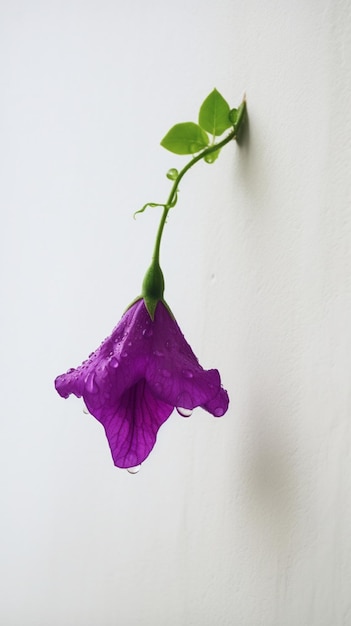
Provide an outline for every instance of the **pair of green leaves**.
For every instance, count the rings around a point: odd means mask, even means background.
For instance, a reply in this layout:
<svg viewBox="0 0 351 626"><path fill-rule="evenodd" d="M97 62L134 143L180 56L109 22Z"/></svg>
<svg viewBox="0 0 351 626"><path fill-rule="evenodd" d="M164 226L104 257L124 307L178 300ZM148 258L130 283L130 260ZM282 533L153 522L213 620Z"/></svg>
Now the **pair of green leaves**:
<svg viewBox="0 0 351 626"><path fill-rule="evenodd" d="M237 109L230 109L229 105L220 93L215 88L204 101L200 108L198 120L198 124L191 122L180 123L173 126L161 141L161 145L168 150L174 153L183 155L190 154L195 154L210 146L210 139L208 133L214 137L222 135L224 131L234 126L237 118ZM208 155L207 162L213 162L218 155L219 150Z"/></svg>

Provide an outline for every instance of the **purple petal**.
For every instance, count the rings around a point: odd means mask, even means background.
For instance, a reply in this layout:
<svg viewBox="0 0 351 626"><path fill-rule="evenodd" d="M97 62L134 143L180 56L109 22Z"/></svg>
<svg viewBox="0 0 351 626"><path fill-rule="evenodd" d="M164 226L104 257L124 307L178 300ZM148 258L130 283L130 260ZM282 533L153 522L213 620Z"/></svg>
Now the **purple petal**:
<svg viewBox="0 0 351 626"><path fill-rule="evenodd" d="M204 405L201 406L215 417L222 417L226 412L228 408L229 403L229 399L228 394L222 387L216 395L216 396L209 401Z"/></svg>
<svg viewBox="0 0 351 626"><path fill-rule="evenodd" d="M191 348L185 339L177 323L172 317L163 303L159 302L156 309L154 324L154 338L152 344L152 352L146 372L146 378L151 388L157 397L172 404L176 407L181 407L187 409L192 409L198 406L203 406L212 413L212 409L207 409L208 403L221 391L221 383L219 374L217 370L204 370L199 363Z"/></svg>
<svg viewBox="0 0 351 626"><path fill-rule="evenodd" d="M151 321L144 305L143 300L139 300L129 309L125 313L122 318L109 337L105 339L97 350L93 353L78 368L69 370L66 374L57 377L55 384L56 389L61 396L66 398L72 393L79 397L83 397L92 414L103 407L112 408L126 389L130 387L143 377L148 359L149 345L143 338L143 330L148 327Z"/></svg>
<svg viewBox="0 0 351 626"><path fill-rule="evenodd" d="M176 322L165 305L160 301L156 308L154 320L150 318L142 298L129 308L111 334L81 366L57 377L54 385L61 397L67 397L72 393L83 398L90 413L104 425L115 464L120 467L131 467L140 464L149 454L155 443L158 430L171 413L175 406L190 410L199 405L218 418L226 412L229 402L227 392L222 388L218 370L203 370Z"/></svg>
<svg viewBox="0 0 351 626"><path fill-rule="evenodd" d="M148 387L146 381L142 379L122 395L113 411L107 413L103 409L95 412L95 417L103 424L110 447L115 465L121 468L128 468L141 464L150 453L156 441L157 433L160 427L167 419L173 410L173 406L156 399Z"/></svg>

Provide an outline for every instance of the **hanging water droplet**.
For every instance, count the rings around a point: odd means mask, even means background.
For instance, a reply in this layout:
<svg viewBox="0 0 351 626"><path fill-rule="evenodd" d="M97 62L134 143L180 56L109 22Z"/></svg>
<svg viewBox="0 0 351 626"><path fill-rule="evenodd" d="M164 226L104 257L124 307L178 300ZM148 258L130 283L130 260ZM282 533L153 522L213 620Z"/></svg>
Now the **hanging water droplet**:
<svg viewBox="0 0 351 626"><path fill-rule="evenodd" d="M192 371L189 369L184 369L182 372L185 378L191 379L194 376Z"/></svg>
<svg viewBox="0 0 351 626"><path fill-rule="evenodd" d="M178 173L177 169L173 168L172 168L170 169L169 169L166 175L168 179L173 180L177 179Z"/></svg>
<svg viewBox="0 0 351 626"><path fill-rule="evenodd" d="M140 471L141 467L141 465L136 465L138 466L132 466L134 467L127 468L127 472L131 474L136 474Z"/></svg>
<svg viewBox="0 0 351 626"><path fill-rule="evenodd" d="M179 407L182 409L182 407L189 407L193 406L193 402L191 397L189 393L187 391L183 391L185 392L182 392L178 395L176 405L177 403L177 407ZM186 408L182 410L188 410L187 408Z"/></svg>
<svg viewBox="0 0 351 626"><path fill-rule="evenodd" d="M190 417L192 415L192 411L193 410L180 407L176 407L176 409L179 415L186 418Z"/></svg>
<svg viewBox="0 0 351 626"><path fill-rule="evenodd" d="M217 407L214 411L214 415L215 417L219 417L223 416L224 412L224 409L221 407Z"/></svg>
<svg viewBox="0 0 351 626"><path fill-rule="evenodd" d="M110 359L109 364L111 368L116 369L119 365L119 363L116 357L114 356Z"/></svg>
<svg viewBox="0 0 351 626"><path fill-rule="evenodd" d="M89 411L85 404L83 404L83 413L89 415Z"/></svg>

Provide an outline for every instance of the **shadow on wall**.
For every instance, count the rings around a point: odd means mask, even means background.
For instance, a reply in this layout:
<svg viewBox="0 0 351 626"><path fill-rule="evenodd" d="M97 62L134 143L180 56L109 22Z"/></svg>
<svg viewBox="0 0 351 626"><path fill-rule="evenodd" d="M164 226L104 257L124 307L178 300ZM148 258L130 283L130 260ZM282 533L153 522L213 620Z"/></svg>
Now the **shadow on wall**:
<svg viewBox="0 0 351 626"><path fill-rule="evenodd" d="M272 197L271 189L273 182L269 163L274 157L272 150L271 143L266 136L264 128L260 125L262 120L257 120L251 116L248 109L246 117L245 123L237 139L238 149L238 153L234 161L235 170L236 174L233 178L233 197L236 198L240 188L244 196L250 197L250 204L246 207L246 211L249 207L256 213L256 206L258 213L261 213L262 203L268 203ZM251 134L254 138L254 142L251 141Z"/></svg>
<svg viewBox="0 0 351 626"><path fill-rule="evenodd" d="M277 404L275 392L272 388L270 393L265 392L265 398L257 397L253 399L247 417L249 427L243 451L242 474L246 503L244 507L256 532L260 534L262 542L268 541L270 545L282 548L290 544L292 532L296 522L297 493L297 479L295 475L294 451L289 439L289 422L295 418Z"/></svg>

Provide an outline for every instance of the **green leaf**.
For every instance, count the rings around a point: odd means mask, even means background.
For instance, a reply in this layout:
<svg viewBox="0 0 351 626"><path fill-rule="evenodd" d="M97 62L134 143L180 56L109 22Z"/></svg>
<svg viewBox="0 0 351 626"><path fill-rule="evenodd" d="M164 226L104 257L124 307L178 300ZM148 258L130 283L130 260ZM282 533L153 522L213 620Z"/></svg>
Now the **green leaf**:
<svg viewBox="0 0 351 626"><path fill-rule="evenodd" d="M194 154L206 148L209 142L208 135L196 124L192 122L178 123L170 129L170 130L161 141L161 145L168 150L177 154Z"/></svg>
<svg viewBox="0 0 351 626"><path fill-rule="evenodd" d="M235 125L237 121L238 117L238 109L234 108L230 110L229 117L230 120L232 125Z"/></svg>
<svg viewBox="0 0 351 626"><path fill-rule="evenodd" d="M227 102L215 88L204 101L199 112L199 123L201 127L213 135L218 136L222 134L227 129L232 125L231 121L229 118L230 108Z"/></svg>

